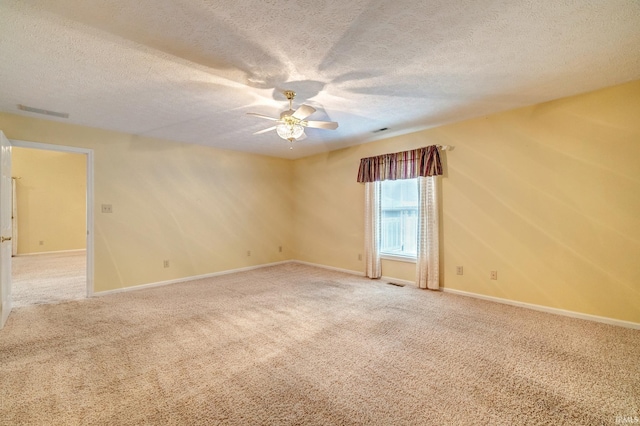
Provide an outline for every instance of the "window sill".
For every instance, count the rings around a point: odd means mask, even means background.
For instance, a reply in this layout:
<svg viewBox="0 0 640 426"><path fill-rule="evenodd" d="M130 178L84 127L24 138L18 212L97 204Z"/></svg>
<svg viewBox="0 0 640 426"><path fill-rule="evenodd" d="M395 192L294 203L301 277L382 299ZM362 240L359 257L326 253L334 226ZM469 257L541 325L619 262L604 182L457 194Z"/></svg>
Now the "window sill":
<svg viewBox="0 0 640 426"><path fill-rule="evenodd" d="M405 256L388 254L381 254L380 259L397 261L411 263L416 263L416 258L414 257Z"/></svg>

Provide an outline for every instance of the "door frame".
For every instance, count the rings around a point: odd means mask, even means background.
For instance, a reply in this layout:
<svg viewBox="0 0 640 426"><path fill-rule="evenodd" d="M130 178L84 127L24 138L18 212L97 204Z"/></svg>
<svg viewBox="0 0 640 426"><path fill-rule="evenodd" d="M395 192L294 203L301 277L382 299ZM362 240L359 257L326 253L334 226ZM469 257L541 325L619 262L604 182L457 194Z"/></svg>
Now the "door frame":
<svg viewBox="0 0 640 426"><path fill-rule="evenodd" d="M0 167L2 171L0 186L0 230L4 241L11 240L13 236L5 237L5 231L10 230L9 234L13 234L10 207L12 197L9 193L12 187L11 180L11 143L4 133L0 131L1 146L0 147ZM12 245L15 241L11 241L11 244L2 244L0 247L0 293L1 297L0 320L0 330L6 325L12 309L11 285L12 271L11 263L12 259Z"/></svg>
<svg viewBox="0 0 640 426"><path fill-rule="evenodd" d="M26 141L21 140L9 139L11 146L21 148L36 149L69 153L82 154L86 155L86 226L87 230L86 241L86 261L87 265L86 272L86 298L92 297L94 293L94 153L92 149L83 148Z"/></svg>

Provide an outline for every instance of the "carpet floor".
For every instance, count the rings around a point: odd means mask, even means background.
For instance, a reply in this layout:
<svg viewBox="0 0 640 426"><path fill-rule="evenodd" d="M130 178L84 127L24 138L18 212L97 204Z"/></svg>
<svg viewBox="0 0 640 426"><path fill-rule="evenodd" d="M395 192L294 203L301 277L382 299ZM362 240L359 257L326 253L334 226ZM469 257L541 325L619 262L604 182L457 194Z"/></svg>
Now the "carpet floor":
<svg viewBox="0 0 640 426"><path fill-rule="evenodd" d="M611 425L640 415L640 331L575 319L444 293L400 287L345 274L292 263L190 282L63 303L16 308L0 335L0 424L85 424L126 425L130 424L317 425Z"/></svg>
<svg viewBox="0 0 640 426"><path fill-rule="evenodd" d="M12 306L16 308L36 304L58 303L60 302L85 298L87 293L86 286L86 250L61 253L46 253L34 255L12 257Z"/></svg>

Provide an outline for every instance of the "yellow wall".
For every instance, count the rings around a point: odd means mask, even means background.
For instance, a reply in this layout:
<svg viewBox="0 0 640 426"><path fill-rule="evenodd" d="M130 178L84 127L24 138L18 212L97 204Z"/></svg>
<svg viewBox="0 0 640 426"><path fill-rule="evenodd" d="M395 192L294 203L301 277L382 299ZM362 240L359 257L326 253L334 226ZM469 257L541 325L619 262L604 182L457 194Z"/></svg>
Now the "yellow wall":
<svg viewBox="0 0 640 426"><path fill-rule="evenodd" d="M442 179L442 279L444 287L523 302L640 323L640 80L586 94L300 159L294 162L295 238L297 256L300 260L363 272L364 266L357 256L363 251L363 186L355 182L360 158L435 144L454 145L455 150L444 153L445 175ZM415 277L415 265L383 260L383 275L413 281ZM498 270L498 281L489 280L490 270ZM456 265L464 266L464 276L455 275Z"/></svg>
<svg viewBox="0 0 640 426"><path fill-rule="evenodd" d="M94 288L96 292L205 274L284 260L291 258L291 220L292 216L291 161L148 138L8 114L0 114L0 129L11 139L94 149L95 273ZM112 204L113 214L101 213L100 204ZM163 268L163 260L170 260L170 268ZM283 246L283 253L278 252L278 246Z"/></svg>
<svg viewBox="0 0 640 426"><path fill-rule="evenodd" d="M296 259L359 272L365 268L357 256L363 252L363 186L355 182L359 158L434 144L455 145L455 151L444 153L445 175L442 180L442 274L444 287L545 306L640 323L640 155L640 80L600 91L291 161L147 138L0 113L0 128L9 138L90 148L95 151L95 291L100 291L291 259ZM414 264L383 261L383 275L406 280L414 280ZM102 203L114 205L112 215L99 213ZM464 265L464 276L455 275L455 265ZM498 281L489 280L490 270L498 270ZM163 268L163 259L171 260L171 268Z"/></svg>
<svg viewBox="0 0 640 426"><path fill-rule="evenodd" d="M24 254L65 250L84 249L86 245L86 155L13 147L12 152L12 175L20 178L16 181L18 213L18 254Z"/></svg>

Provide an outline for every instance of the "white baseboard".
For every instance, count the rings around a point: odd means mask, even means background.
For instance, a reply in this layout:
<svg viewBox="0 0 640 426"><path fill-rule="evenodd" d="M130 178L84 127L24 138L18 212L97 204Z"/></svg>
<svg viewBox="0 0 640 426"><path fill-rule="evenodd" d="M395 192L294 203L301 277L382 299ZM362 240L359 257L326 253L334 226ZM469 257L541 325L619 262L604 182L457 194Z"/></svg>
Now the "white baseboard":
<svg viewBox="0 0 640 426"><path fill-rule="evenodd" d="M152 283L137 285L118 289L95 292L91 295L96 297L125 292L134 291L185 282L208 278L246 271L283 264L290 263L290 260L276 262L246 267L222 271L199 275Z"/></svg>
<svg viewBox="0 0 640 426"><path fill-rule="evenodd" d="M86 252L86 249L70 249L70 250L48 251L44 252L24 253L14 255L14 257L32 256L36 255L55 254L71 253L82 252Z"/></svg>
<svg viewBox="0 0 640 426"><path fill-rule="evenodd" d="M572 311L538 305L506 299L458 290L441 287L442 291L463 296L476 298L480 299L544 312L559 315L618 326L635 329L640 329L640 323L633 322L604 317ZM361 276L365 276L365 273L308 262L293 260L293 262L307 265ZM379 280L383 281L407 285L416 287L415 282L386 276L382 276Z"/></svg>
<svg viewBox="0 0 640 426"><path fill-rule="evenodd" d="M535 310L547 313L603 323L611 325L634 329L640 329L640 323L638 323L560 309L506 299L458 290L441 287L442 291L458 295L469 297ZM102 296L124 292L133 291L208 278L283 264L294 263L335 271L363 277L366 275L362 272L340 268L298 260L287 260L276 262L246 267L206 274L152 283L93 293L93 296ZM412 286L415 286L415 282L391 277L382 276L380 280Z"/></svg>
<svg viewBox="0 0 640 426"><path fill-rule="evenodd" d="M556 308L549 307L506 299L478 294L454 289L444 288L441 290L450 293L500 303L539 311L559 315L586 320L635 329L640 329L640 323L633 322L604 317Z"/></svg>
<svg viewBox="0 0 640 426"><path fill-rule="evenodd" d="M327 265L317 264L309 262L297 260L292 260L291 262L330 270L347 273L353 275L362 276L362 277L366 276L364 272L355 271L346 269L328 266ZM415 282L386 276L383 276L376 280L390 282L411 286L411 285L415 286Z"/></svg>
<svg viewBox="0 0 640 426"><path fill-rule="evenodd" d="M296 263L314 267L316 267L329 270L341 272L353 275L364 276L366 275L362 272L356 271L340 268L330 266L303 261L297 260L293 260L289 261L292 263Z"/></svg>

